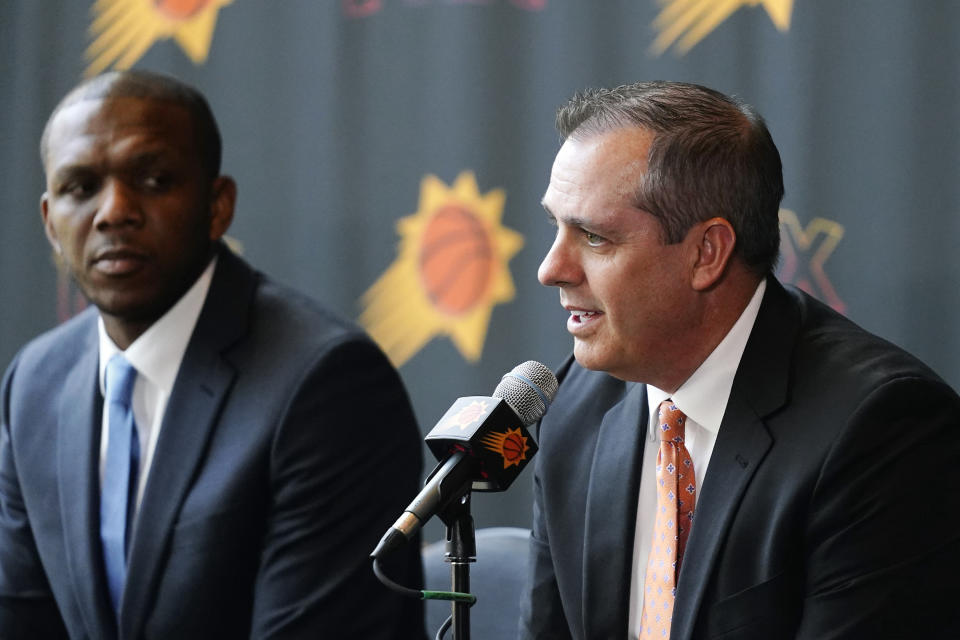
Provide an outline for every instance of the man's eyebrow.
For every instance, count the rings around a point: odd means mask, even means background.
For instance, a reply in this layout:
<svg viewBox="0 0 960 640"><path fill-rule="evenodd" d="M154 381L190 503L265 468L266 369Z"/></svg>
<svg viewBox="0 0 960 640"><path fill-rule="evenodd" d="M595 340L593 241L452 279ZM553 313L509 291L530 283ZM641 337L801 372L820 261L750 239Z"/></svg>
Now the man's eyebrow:
<svg viewBox="0 0 960 640"><path fill-rule="evenodd" d="M129 158L126 162L127 165L138 168L152 165L163 159L165 155L162 151L148 150L137 154Z"/></svg>
<svg viewBox="0 0 960 640"><path fill-rule="evenodd" d="M546 203L545 200L541 200L541 205L545 212L549 221L553 223L557 222L555 216Z"/></svg>
<svg viewBox="0 0 960 640"><path fill-rule="evenodd" d="M90 166L83 163L72 163L59 166L54 169L51 176L54 182L62 182L79 175L93 173L93 170Z"/></svg>
<svg viewBox="0 0 960 640"><path fill-rule="evenodd" d="M123 161L122 166L137 168L148 167L158 162L166 156L162 151L148 150L137 154L128 158ZM58 176L63 175L67 176L96 170L96 165L82 160L77 161L71 161L53 169L53 175Z"/></svg>
<svg viewBox="0 0 960 640"><path fill-rule="evenodd" d="M587 223L584 219L576 217L562 218L558 218L551 210L544 200L542 200L541 205L545 211L548 218L551 222L555 222L559 220L571 226L582 226Z"/></svg>
<svg viewBox="0 0 960 640"><path fill-rule="evenodd" d="M553 214L553 213L546 204L542 202L541 204L545 210L547 218L550 223L555 225L559 222L563 222L565 225L575 227L589 227L600 226L593 223L588 223L583 218L575 217L559 218Z"/></svg>

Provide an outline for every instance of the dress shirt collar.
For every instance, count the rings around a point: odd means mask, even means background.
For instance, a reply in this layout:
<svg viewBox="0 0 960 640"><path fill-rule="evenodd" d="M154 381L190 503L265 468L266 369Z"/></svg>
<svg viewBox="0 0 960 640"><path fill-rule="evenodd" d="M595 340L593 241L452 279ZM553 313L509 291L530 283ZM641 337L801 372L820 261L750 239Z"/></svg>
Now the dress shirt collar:
<svg viewBox="0 0 960 640"><path fill-rule="evenodd" d="M648 424L649 436L653 438L657 437L654 431L656 412L661 402L668 398L693 422L714 433L718 431L723 417L737 369L757 316L766 286L764 278L757 287L750 301L728 333L700 366L674 393L670 394L651 385L647 385L647 396L651 419Z"/></svg>
<svg viewBox="0 0 960 640"><path fill-rule="evenodd" d="M216 255L189 290L158 320L152 325L123 352L126 358L142 376L158 389L169 395L172 391L179 367L202 308L211 283L217 260ZM99 342L99 375L101 394L105 390L104 381L106 364L112 356L120 351L106 332L102 317L98 320Z"/></svg>

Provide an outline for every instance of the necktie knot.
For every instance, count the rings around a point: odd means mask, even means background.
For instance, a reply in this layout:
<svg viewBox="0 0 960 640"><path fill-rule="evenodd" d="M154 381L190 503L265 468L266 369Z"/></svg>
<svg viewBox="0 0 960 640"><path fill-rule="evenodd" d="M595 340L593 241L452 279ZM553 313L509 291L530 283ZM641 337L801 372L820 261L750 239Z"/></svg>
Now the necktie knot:
<svg viewBox="0 0 960 640"><path fill-rule="evenodd" d="M117 402L124 406L129 406L137 373L136 369L119 352L108 361L105 372L105 393L107 402Z"/></svg>
<svg viewBox="0 0 960 640"><path fill-rule="evenodd" d="M684 442L684 433L686 417L676 406L670 399L664 401L660 404L658 413L659 417L659 437L661 441L673 442L679 444Z"/></svg>

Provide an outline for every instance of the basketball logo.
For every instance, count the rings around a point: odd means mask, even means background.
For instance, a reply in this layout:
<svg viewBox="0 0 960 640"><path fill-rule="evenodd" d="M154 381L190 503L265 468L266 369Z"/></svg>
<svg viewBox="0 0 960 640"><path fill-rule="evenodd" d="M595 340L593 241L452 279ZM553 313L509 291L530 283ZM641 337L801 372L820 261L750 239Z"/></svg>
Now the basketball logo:
<svg viewBox="0 0 960 640"><path fill-rule="evenodd" d="M483 443L487 449L501 455L504 461L504 470L510 466L519 464L527 459L526 454L529 448L526 437L522 435L520 428L510 429L506 432L496 432L488 434L483 440Z"/></svg>
<svg viewBox="0 0 960 640"><path fill-rule="evenodd" d="M436 308L451 314L462 314L481 302L490 281L492 262L492 249L489 234L475 214L459 206L452 205L440 208L428 222L423 235L419 266L426 293Z"/></svg>
<svg viewBox="0 0 960 640"><path fill-rule="evenodd" d="M154 0L154 6L166 15L173 19L178 20L186 19L192 16L209 4L210 0Z"/></svg>
<svg viewBox="0 0 960 640"><path fill-rule="evenodd" d="M112 66L117 69L129 69L158 40L173 38L194 63L199 64L206 60L211 43L219 9L234 0L97 0L93 7L95 16L89 32L95 37L85 53L90 62L85 75L92 76Z"/></svg>
<svg viewBox="0 0 960 640"><path fill-rule="evenodd" d="M448 429L458 428L462 431L475 424L488 413L488 406L486 402L480 401L472 401L470 404L462 408L444 422L443 428Z"/></svg>
<svg viewBox="0 0 960 640"><path fill-rule="evenodd" d="M473 172L463 171L449 188L437 177L429 175L421 180L419 211L398 221L397 228L401 237L397 259L362 297L363 310L359 320L396 366L402 365L436 335L448 335L466 360L477 361L481 354L493 306L513 299L515 292L507 263L523 244L523 236L502 226L501 221L506 196L501 188L480 194Z"/></svg>
<svg viewBox="0 0 960 640"><path fill-rule="evenodd" d="M504 464L505 468L511 464L517 464L525 458L526 446L525 438L519 434L519 430L515 432L508 433L504 439L501 448L501 453L504 458Z"/></svg>

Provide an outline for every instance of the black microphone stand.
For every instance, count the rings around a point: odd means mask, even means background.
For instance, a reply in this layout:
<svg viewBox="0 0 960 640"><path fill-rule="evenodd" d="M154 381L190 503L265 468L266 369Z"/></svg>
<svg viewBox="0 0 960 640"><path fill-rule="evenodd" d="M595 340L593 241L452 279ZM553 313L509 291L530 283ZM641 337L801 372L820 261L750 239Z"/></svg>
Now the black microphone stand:
<svg viewBox="0 0 960 640"><path fill-rule="evenodd" d="M469 484L463 496L454 500L442 511L438 515L446 526L446 543L445 562L451 563L451 584L453 592L470 593L470 563L476 562L476 546L474 522L470 510L471 494ZM455 601L452 604L452 624L454 640L470 640L470 603Z"/></svg>

